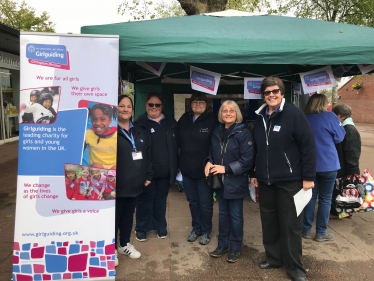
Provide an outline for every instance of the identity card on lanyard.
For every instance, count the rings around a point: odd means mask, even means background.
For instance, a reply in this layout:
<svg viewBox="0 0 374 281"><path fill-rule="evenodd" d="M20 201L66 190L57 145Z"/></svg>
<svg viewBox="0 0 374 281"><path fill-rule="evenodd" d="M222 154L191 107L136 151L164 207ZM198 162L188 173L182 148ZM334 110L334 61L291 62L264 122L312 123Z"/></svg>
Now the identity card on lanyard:
<svg viewBox="0 0 374 281"><path fill-rule="evenodd" d="M134 139L132 133L133 132L130 132L130 136L122 127L121 130L129 141L130 141L133 147L132 157L134 161L143 159L141 151L137 151Z"/></svg>

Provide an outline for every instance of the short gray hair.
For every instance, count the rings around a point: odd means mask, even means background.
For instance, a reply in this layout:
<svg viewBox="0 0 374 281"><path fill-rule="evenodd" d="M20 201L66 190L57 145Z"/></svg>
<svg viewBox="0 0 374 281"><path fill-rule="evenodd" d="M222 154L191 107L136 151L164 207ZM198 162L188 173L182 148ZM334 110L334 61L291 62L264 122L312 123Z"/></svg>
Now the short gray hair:
<svg viewBox="0 0 374 281"><path fill-rule="evenodd" d="M336 115L339 115L344 118L351 117L352 111L350 106L346 104L336 104L332 110Z"/></svg>

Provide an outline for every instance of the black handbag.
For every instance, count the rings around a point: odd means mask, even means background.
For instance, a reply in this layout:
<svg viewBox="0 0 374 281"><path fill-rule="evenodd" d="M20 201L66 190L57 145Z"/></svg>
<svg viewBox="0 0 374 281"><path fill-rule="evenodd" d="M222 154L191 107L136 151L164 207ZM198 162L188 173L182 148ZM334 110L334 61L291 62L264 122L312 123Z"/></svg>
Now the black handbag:
<svg viewBox="0 0 374 281"><path fill-rule="evenodd" d="M215 174L209 173L210 174L206 177L204 179L205 184L210 188L215 189L219 189L223 187L223 183L220 175L219 174Z"/></svg>

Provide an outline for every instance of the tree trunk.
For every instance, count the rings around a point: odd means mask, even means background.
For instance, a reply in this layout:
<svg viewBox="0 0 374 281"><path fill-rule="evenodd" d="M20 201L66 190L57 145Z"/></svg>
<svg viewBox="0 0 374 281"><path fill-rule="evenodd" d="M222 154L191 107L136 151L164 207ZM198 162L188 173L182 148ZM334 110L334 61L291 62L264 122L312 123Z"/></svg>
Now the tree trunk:
<svg viewBox="0 0 374 281"><path fill-rule="evenodd" d="M221 11L225 10L226 6L227 6L228 0L177 0L180 4L182 9L186 12L187 15L192 15L210 12L214 12Z"/></svg>

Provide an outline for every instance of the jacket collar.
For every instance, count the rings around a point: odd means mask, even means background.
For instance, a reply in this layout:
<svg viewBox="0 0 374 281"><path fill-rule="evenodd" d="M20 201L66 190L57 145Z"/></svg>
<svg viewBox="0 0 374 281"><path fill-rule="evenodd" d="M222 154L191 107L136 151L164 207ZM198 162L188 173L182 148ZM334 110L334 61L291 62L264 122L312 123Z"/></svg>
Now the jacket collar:
<svg viewBox="0 0 374 281"><path fill-rule="evenodd" d="M254 112L258 115L264 110L265 110L265 108L267 105L265 102L259 109ZM284 106L285 102L285 98L282 98L281 104L280 105L279 112L283 111Z"/></svg>

